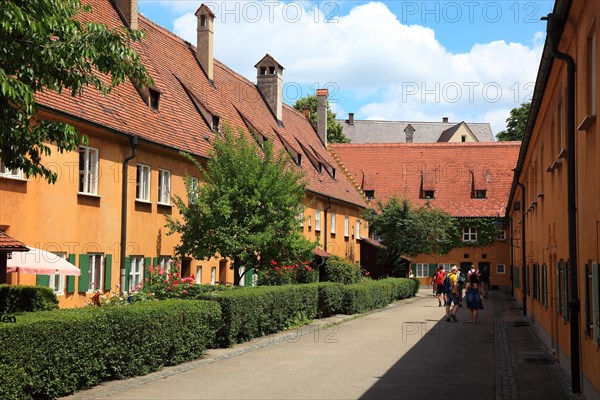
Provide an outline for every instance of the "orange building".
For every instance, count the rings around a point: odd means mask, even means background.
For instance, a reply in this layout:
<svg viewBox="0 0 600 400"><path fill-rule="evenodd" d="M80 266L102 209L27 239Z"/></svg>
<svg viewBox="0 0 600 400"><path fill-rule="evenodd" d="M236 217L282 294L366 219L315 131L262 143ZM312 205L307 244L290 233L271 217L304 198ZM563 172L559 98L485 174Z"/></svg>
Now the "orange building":
<svg viewBox="0 0 600 400"><path fill-rule="evenodd" d="M392 197L407 199L414 205L429 204L461 219L463 247L458 247L443 255L419 255L412 260L412 273L425 285L431 284L431 277L440 264L448 271L453 263L466 272L471 264L482 270L487 269L490 273L492 287L510 287L510 244L503 228L499 228L494 245L477 246L478 234L477 225L481 219L498 219L504 213L512 179L512 170L516 162L519 148L519 142L477 142L473 143L430 143L360 144L331 144L331 149L346 167L366 196L375 201L384 201Z"/></svg>
<svg viewBox="0 0 600 400"><path fill-rule="evenodd" d="M247 134L252 133L259 143L271 141L276 151L287 151L299 169L304 171L308 183L302 229L309 238L320 240L319 255L335 254L359 262L358 239L366 229L359 217L367 202L344 176L336 171L336 163L326 149L326 124L314 127L307 116L282 103L283 68L269 54L256 64L257 82L250 82L213 58L214 14L204 5L197 10L198 44L194 46L137 14L137 1L86 0L94 12L81 17L107 24L110 28L138 27L147 37L134 44L155 83L153 88L137 88L130 82L123 83L105 97L91 88L78 98L49 92L39 93L37 99L41 118L68 122L89 139L78 151L61 154L52 146L52 155L42 161L57 172L58 180L53 186L38 178L27 178L20 172L0 167L0 230L29 245L63 255L81 269L81 277L41 276L11 273L6 280L11 283L50 285L57 293L61 307L82 306L95 292L114 293L131 291L143 278L149 265L167 265L180 239L175 235L167 236L165 213L178 218L178 211L171 201L171 195L187 196L183 178L187 172L195 179L202 179L193 164L180 155L180 151L189 152L202 163L208 159L214 134L228 125ZM233 282L233 273L225 259L198 260L182 258L182 272L202 283ZM327 90L319 90L320 113L326 113Z"/></svg>
<svg viewBox="0 0 600 400"><path fill-rule="evenodd" d="M600 3L595 1L557 0L548 21L548 35L542 56L522 147L520 152L506 215L512 222L511 235L514 246L513 272L515 297L522 306L524 316L534 322L540 335L555 355L557 361L570 374L573 392L583 392L587 398L600 398L600 271L598 265L600 257L600 139L600 131L596 117L598 110L598 25L600 21Z"/></svg>

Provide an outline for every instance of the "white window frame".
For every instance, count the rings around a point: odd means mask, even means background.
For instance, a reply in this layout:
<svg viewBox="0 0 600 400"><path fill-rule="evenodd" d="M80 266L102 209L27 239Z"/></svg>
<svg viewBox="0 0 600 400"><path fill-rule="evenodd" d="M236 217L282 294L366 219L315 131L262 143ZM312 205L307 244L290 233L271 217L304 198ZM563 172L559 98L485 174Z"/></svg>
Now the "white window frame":
<svg viewBox="0 0 600 400"><path fill-rule="evenodd" d="M20 180L23 180L23 171L18 168L10 169L10 171L0 159L0 177L4 178Z"/></svg>
<svg viewBox="0 0 600 400"><path fill-rule="evenodd" d="M157 259L157 266L164 269L166 271L165 275L165 279L168 279L168 275L171 271L171 267L174 261L173 262L173 257L169 256L159 256Z"/></svg>
<svg viewBox="0 0 600 400"><path fill-rule="evenodd" d="M214 266L212 267L211 268L211 284L214 285L216 284L216 267Z"/></svg>
<svg viewBox="0 0 600 400"><path fill-rule="evenodd" d="M505 241L506 239L506 231L504 230L499 230L497 238L498 241Z"/></svg>
<svg viewBox="0 0 600 400"><path fill-rule="evenodd" d="M361 222L360 219L358 219L356 220L355 229L355 238L358 239L356 240L361 239L360 230L361 226Z"/></svg>
<svg viewBox="0 0 600 400"><path fill-rule="evenodd" d="M202 266L197 266L196 268L195 283L197 284L201 284L202 282Z"/></svg>
<svg viewBox="0 0 600 400"><path fill-rule="evenodd" d="M346 238L349 237L349 216L345 216L344 223L344 235Z"/></svg>
<svg viewBox="0 0 600 400"><path fill-rule="evenodd" d="M55 294L60 295L64 294L64 289L65 281L64 276L57 273L49 275L49 287L53 290ZM67 258L67 252L54 252L52 253L66 260Z"/></svg>
<svg viewBox="0 0 600 400"><path fill-rule="evenodd" d="M445 272L447 273L451 271L451 268L453 264L449 263L440 263L439 262L438 267L442 266Z"/></svg>
<svg viewBox="0 0 600 400"><path fill-rule="evenodd" d="M336 234L336 215L333 211L331 214L331 234Z"/></svg>
<svg viewBox="0 0 600 400"><path fill-rule="evenodd" d="M163 169L158 169L158 201L157 203L161 205L165 205L169 206L171 198L171 171Z"/></svg>
<svg viewBox="0 0 600 400"><path fill-rule="evenodd" d="M429 264L425 263L416 263L415 268L415 276L418 278L425 278L429 277Z"/></svg>
<svg viewBox="0 0 600 400"><path fill-rule="evenodd" d="M300 227L304 227L304 212L302 211L300 211L298 215L299 225Z"/></svg>
<svg viewBox="0 0 600 400"><path fill-rule="evenodd" d="M477 228L475 227L463 227L463 242L466 242L477 241Z"/></svg>
<svg viewBox="0 0 600 400"><path fill-rule="evenodd" d="M130 256L130 270L128 278L129 284L129 291L134 292L137 285L142 283L142 280L144 268L144 256Z"/></svg>
<svg viewBox="0 0 600 400"><path fill-rule="evenodd" d="M497 264L496 267L496 273L499 274L504 274L506 273L506 269L505 264Z"/></svg>
<svg viewBox="0 0 600 400"><path fill-rule="evenodd" d="M138 163L136 166L136 201L146 202L150 203L151 189L151 168L149 165Z"/></svg>
<svg viewBox="0 0 600 400"><path fill-rule="evenodd" d="M315 211L315 231L321 231L321 210L317 208Z"/></svg>
<svg viewBox="0 0 600 400"><path fill-rule="evenodd" d="M79 146L79 172L78 193L86 195L98 195L98 173L99 153L98 149L86 146ZM83 154L83 161L81 158L81 154Z"/></svg>
<svg viewBox="0 0 600 400"><path fill-rule="evenodd" d="M88 292L92 292L103 289L104 265L104 255L98 253L94 254L88 254L89 260L88 281L89 279L88 288ZM96 282L96 276L95 272L98 265L100 270L98 276L99 274L99 282Z"/></svg>
<svg viewBox="0 0 600 400"><path fill-rule="evenodd" d="M244 274L246 270L245 271L245 266L240 266L238 269L239 275L241 278L239 282L239 286L245 286L245 284L246 276L242 274Z"/></svg>

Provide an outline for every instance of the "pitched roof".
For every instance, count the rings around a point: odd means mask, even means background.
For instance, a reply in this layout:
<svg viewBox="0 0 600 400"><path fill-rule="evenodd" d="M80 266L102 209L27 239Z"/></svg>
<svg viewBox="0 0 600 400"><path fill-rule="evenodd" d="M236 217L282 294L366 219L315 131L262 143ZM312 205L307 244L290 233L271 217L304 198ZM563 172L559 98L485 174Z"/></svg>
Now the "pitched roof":
<svg viewBox="0 0 600 400"><path fill-rule="evenodd" d="M20 252L29 251L29 249L21 242L13 238L4 232L0 230L0 252L11 252L16 251Z"/></svg>
<svg viewBox="0 0 600 400"><path fill-rule="evenodd" d="M92 88L88 88L81 97L72 98L68 93L59 94L49 91L37 94L36 99L40 105L129 135L137 134L143 140L208 158L214 136L210 122L202 114L202 110L219 117L220 121L231 126L234 131L241 130L249 135L247 122L263 136L272 142L276 151L286 151L282 138L290 144L298 142L315 153L317 157L330 165L336 165L317 135L309 120L301 113L287 105L283 105L283 126L279 125L254 83L247 80L215 59L213 83L208 80L195 56L196 47L140 15L138 28L146 33L146 37L134 45L155 83L155 89L160 92L159 110L153 110L145 103L132 83L128 81L118 86L106 97ZM306 161L301 167L305 173L309 191L360 206L366 207L365 201L347 180L342 177L335 179L325 171L319 172ZM123 27L123 23L110 0L84 0L92 7L93 13L81 15L83 20L93 19L114 28ZM302 154L304 150L291 145Z"/></svg>
<svg viewBox="0 0 600 400"><path fill-rule="evenodd" d="M408 124L415 130L413 138L413 143L430 143L448 140L442 140L442 134L453 127L456 131L463 122L447 122L389 121L367 120L354 120L354 124L350 125L347 120L335 120L342 125L344 135L350 138L352 143L406 143L406 137L405 130ZM490 123L475 123L467 122L467 126L480 142L495 142Z"/></svg>
<svg viewBox="0 0 600 400"><path fill-rule="evenodd" d="M513 175L513 170L518 155L520 142L496 142L492 143L446 143L424 144L407 143L399 144L331 144L331 149L360 184L365 176L370 190L374 190L375 200L385 200L395 196L409 199L413 204L422 205L428 201L434 206L442 209L457 217L494 217L504 214ZM486 190L486 198L482 199L472 198L472 189L479 190ZM421 188L425 190L434 190L434 199L430 200L422 199Z"/></svg>
<svg viewBox="0 0 600 400"><path fill-rule="evenodd" d="M448 142L460 128L464 125L468 131L472 133L472 131L467 124L463 121L447 129L443 132L442 133L438 139L438 142Z"/></svg>

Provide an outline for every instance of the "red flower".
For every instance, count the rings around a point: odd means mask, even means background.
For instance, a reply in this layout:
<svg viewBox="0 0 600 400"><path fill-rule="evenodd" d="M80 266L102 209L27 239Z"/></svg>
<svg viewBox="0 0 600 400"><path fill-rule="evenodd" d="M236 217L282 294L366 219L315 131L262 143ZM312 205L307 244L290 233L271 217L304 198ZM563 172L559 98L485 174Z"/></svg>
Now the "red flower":
<svg viewBox="0 0 600 400"><path fill-rule="evenodd" d="M270 261L271 265L276 266L277 266L277 262L273 260Z"/></svg>
<svg viewBox="0 0 600 400"><path fill-rule="evenodd" d="M306 268L305 266L306 271L310 271L313 269L311 267L307 265Z"/></svg>
<svg viewBox="0 0 600 400"><path fill-rule="evenodd" d="M182 292L183 295L186 295L187 294L187 290L184 289Z"/></svg>

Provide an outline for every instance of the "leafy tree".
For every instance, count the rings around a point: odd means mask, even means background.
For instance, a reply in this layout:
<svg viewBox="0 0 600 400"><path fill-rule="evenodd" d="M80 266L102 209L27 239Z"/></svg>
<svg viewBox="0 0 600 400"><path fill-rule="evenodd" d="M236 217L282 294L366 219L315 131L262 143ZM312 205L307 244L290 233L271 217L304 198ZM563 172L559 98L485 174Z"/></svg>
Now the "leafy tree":
<svg viewBox="0 0 600 400"><path fill-rule="evenodd" d="M498 133L495 137L500 141L522 141L525 132L528 114L530 109L531 103L522 103L520 106L511 110L509 118L507 118L507 129Z"/></svg>
<svg viewBox="0 0 600 400"><path fill-rule="evenodd" d="M349 143L350 139L343 134L343 126L335 121L336 114L331 111L328 105L327 116L327 139L328 143ZM311 112L311 120L316 126L318 117L317 110L317 96L311 95L297 100L294 106L295 109L301 111L306 107L310 108Z"/></svg>
<svg viewBox="0 0 600 400"><path fill-rule="evenodd" d="M186 177L186 182L189 204L176 195L174 201L184 221L178 221L168 217L169 234L176 232L181 234L181 242L176 251L182 255L190 255L197 259L208 259L217 255L232 259L235 284L239 284L241 278L238 267L245 266L245 272L252 270L268 270L271 261L291 264L311 259L315 244L304 237L299 229L298 215L302 208L301 202L305 195L306 182L302 173L293 166L288 155L283 152L275 155L270 141L265 142L263 151L243 134L235 135L226 127L222 136L217 136L213 143L214 151L205 168L188 156L196 165L203 175L204 183L198 188Z"/></svg>
<svg viewBox="0 0 600 400"><path fill-rule="evenodd" d="M62 122L46 121L37 118L35 94L42 91L61 92L66 89L74 96L81 95L85 87L92 86L106 95L111 89L129 78L137 84L153 85L152 79L140 62L138 54L130 45L131 41L139 40L143 34L137 31L110 29L105 25L93 22L83 23L77 19L82 13L91 13L91 8L81 4L80 0L0 0L0 159L9 168L20 168L29 176L42 176L53 184L58 176L42 164L42 157L52 153L48 144L55 144L59 152L73 150L87 138L78 136L74 127Z"/></svg>
<svg viewBox="0 0 600 400"><path fill-rule="evenodd" d="M401 268L401 256L415 256L419 254L445 254L456 245L458 237L458 228L455 218L445 212L427 205L415 208L406 199L391 198L386 203L378 202L377 211L373 210L368 211L365 215L372 232L382 237L383 248L379 252L379 263L391 269Z"/></svg>

